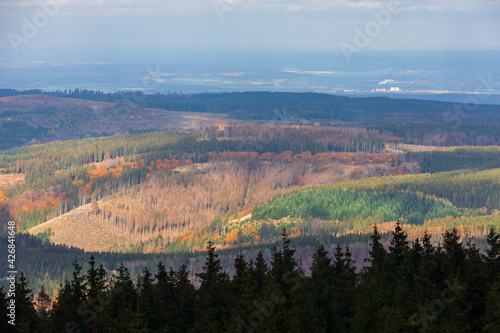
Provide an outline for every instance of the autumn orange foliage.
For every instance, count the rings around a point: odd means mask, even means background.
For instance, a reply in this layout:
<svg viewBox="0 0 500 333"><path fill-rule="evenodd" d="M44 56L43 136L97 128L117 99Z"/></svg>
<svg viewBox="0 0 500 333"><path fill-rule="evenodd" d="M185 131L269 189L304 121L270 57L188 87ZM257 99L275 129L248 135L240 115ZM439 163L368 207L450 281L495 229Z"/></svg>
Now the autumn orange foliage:
<svg viewBox="0 0 500 333"><path fill-rule="evenodd" d="M77 186L81 186L83 183L83 181L81 180L76 180L72 183Z"/></svg>
<svg viewBox="0 0 500 333"><path fill-rule="evenodd" d="M227 234L226 233L225 243L228 244L232 243L236 243L238 239L238 235L239 229L235 228L230 232Z"/></svg>
<svg viewBox="0 0 500 333"><path fill-rule="evenodd" d="M0 187L0 209L2 209L7 202L7 189L6 187L2 187L1 189Z"/></svg>
<svg viewBox="0 0 500 333"><path fill-rule="evenodd" d="M144 166L144 161L142 158L140 161L130 162L126 162L120 165L115 168L110 168L102 167L89 171L87 174L91 181L110 175L114 177L120 176L123 171L124 167L129 167L133 169L137 169L140 163L143 168ZM156 170L173 169L178 166L191 165L193 162L190 160L164 160L158 159L156 162ZM153 171L153 166L148 166L149 171Z"/></svg>
<svg viewBox="0 0 500 333"><path fill-rule="evenodd" d="M242 211L238 214L238 218L241 218L251 213L252 212L252 208L248 209Z"/></svg>
<svg viewBox="0 0 500 333"><path fill-rule="evenodd" d="M172 160L166 160L162 161L160 159L156 161L156 170L163 170L165 169L170 170L175 168L179 166L189 165L193 164L191 160L184 161L186 160L176 160L178 159Z"/></svg>
<svg viewBox="0 0 500 333"><path fill-rule="evenodd" d="M58 206L61 202L65 202L68 199L65 192L62 192L59 186L55 188L49 188L47 192L45 190L35 191L28 191L22 194L17 196L12 200L8 202L7 208L8 214L12 217L16 216L19 212L23 211L29 213L33 211L40 211L47 208L54 208Z"/></svg>
<svg viewBox="0 0 500 333"><path fill-rule="evenodd" d="M194 237L195 232L193 231L189 231L191 232L188 232L184 234L180 237L179 238L179 242L182 244L184 244L185 241Z"/></svg>
<svg viewBox="0 0 500 333"><path fill-rule="evenodd" d="M392 170L391 175L403 175L407 173L408 171L407 167L405 165L401 165L396 167Z"/></svg>
<svg viewBox="0 0 500 333"><path fill-rule="evenodd" d="M261 239L261 236L260 235L256 235L254 238L254 242L255 244L259 244Z"/></svg>

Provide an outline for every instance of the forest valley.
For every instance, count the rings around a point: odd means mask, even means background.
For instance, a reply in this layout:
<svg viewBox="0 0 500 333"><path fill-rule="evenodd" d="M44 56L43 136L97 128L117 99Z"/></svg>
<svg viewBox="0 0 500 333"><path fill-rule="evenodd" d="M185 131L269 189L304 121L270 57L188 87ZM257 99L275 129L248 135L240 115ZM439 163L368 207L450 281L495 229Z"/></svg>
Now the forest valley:
<svg viewBox="0 0 500 333"><path fill-rule="evenodd" d="M15 221L18 250L16 261L25 275L18 283L38 291L42 287L52 297L60 297L65 287L59 283L76 278L89 264L78 269L74 262L85 263L90 255L103 264L102 269L117 276L104 284L100 291L112 298L114 285L120 279L136 293L131 305L136 312L141 283L129 286L129 276L145 278L144 267L155 267L160 260L168 268L185 266L184 270L167 274L173 289L179 273L190 280L182 288L204 285L202 275L207 243L218 252L223 276L237 276L242 264L250 272L253 263L233 262L241 254L255 261L260 251L262 259L274 267L284 228L295 249L286 265L307 285L313 271L314 254L319 243L332 256L338 245L349 248L350 264L357 277L352 292L363 286L363 274L374 261L364 262L371 254L370 239L375 224L384 251L390 249L394 228L399 224L412 246L407 252L411 254L418 239L426 237L433 254L444 260L446 238L452 233L461 247L463 241L471 240L463 250L475 260L491 251L491 239L500 228L500 153L497 108L486 105L477 111L490 120L488 124L480 123L477 114L468 123L458 127L433 114L424 121L420 112L446 112L449 104L423 101L372 99L373 105L358 99L336 98L315 94L270 94L264 93L143 96L136 107L129 103L131 97L85 91L19 94L1 89L0 114L5 120L0 136L18 131L17 141L7 142L0 152L0 232L5 238L9 221ZM233 314L227 308L216 319L222 330L234 330ZM214 318L208 317L196 324L188 319L191 329L213 324ZM131 327L143 327L142 310L136 313ZM428 300L419 299L405 310L403 317ZM105 124L98 133L88 133L95 123ZM86 302L86 292L78 291L81 304ZM351 315L372 316L351 308ZM57 325L51 321L37 321L36 325ZM198 288L190 297L204 298ZM234 283L224 277L224 289ZM377 121L363 116L372 111ZM135 132L131 130L136 122L142 124ZM76 121L87 112L90 118ZM0 268L7 272L6 264L2 261ZM426 296L429 286L419 291ZM266 284L277 277L269 275ZM394 108L384 113L387 104ZM116 98L124 102L117 107ZM335 324L321 322L322 327ZM473 327L485 327L482 322Z"/></svg>

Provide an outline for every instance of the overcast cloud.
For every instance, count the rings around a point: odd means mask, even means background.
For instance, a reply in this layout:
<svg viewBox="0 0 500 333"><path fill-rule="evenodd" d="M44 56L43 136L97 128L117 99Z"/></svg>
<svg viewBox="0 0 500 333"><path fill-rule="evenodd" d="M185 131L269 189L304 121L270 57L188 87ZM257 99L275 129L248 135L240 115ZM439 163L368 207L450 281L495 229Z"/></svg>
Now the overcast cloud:
<svg viewBox="0 0 500 333"><path fill-rule="evenodd" d="M59 3L63 4L67 7L78 7L81 14L90 13L96 10L114 9L117 10L130 9L128 10L139 9L152 11L163 10L199 10L211 5L216 1L198 0L190 0L186 1L172 0L58 0ZM382 8L393 0L380 0L376 1L372 0L226 0L221 1L229 5L251 7L256 10L273 10L273 9L294 11L301 10L309 10L311 11L344 8L363 9ZM500 1L496 0L401 0L400 2L406 9L413 10L417 9L434 10L465 11L497 10L500 8ZM40 2L46 3L53 0L2 0L0 3L0 8L7 9L28 9L38 7Z"/></svg>
<svg viewBox="0 0 500 333"><path fill-rule="evenodd" d="M49 18L35 34L26 39L28 43L20 44L18 49L23 50L44 46L154 46L177 47L197 46L206 47L321 49L338 50L340 42L353 43L355 36L355 28L364 29L367 23L374 20L373 13L388 8L389 1L351 0L165 0L57 0L61 5L56 14ZM400 0L401 12L391 16L391 21L370 42L366 49L384 50L500 49L500 0ZM23 36L23 28L27 21L33 23L34 15L41 11L40 3L49 3L55 0L0 0L0 55L13 53L10 36Z"/></svg>

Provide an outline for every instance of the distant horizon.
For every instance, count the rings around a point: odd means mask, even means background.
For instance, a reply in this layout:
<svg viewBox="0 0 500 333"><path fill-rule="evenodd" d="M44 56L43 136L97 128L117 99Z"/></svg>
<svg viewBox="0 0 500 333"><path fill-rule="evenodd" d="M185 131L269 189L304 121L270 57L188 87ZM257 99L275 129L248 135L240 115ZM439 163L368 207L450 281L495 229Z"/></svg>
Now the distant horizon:
<svg viewBox="0 0 500 333"><path fill-rule="evenodd" d="M157 94L162 95L175 94L190 95L213 94L251 93L279 93L302 94L310 93L315 94L324 94L338 97L357 98L386 98L398 100L406 99L409 100L418 100L451 103L462 103L469 97L475 95L474 93L426 93L397 93L393 92L383 93L361 93L357 94L339 93L328 93L308 91L293 91L295 92L285 91L253 90L255 91L224 91L188 92L165 91L149 92L142 92L146 95L152 95ZM478 100L477 105L500 105L500 93L496 93L488 96L488 99L484 101ZM79 90L98 91L107 94L123 94L141 92L140 90L110 90L88 89L81 89ZM69 89L49 90L32 88L32 90L41 90L42 93L54 93L58 91L74 91L74 89ZM18 89L14 89L21 92L29 92L30 90ZM0 86L0 90L5 89L12 89L14 88L5 88Z"/></svg>
<svg viewBox="0 0 500 333"><path fill-rule="evenodd" d="M294 52L281 50L206 49L200 46L196 49L178 48L173 50L163 47L138 48L132 47L107 47L103 48L49 48L42 52L27 53L14 57L0 54L0 87L19 89L39 89L48 90L81 89L109 91L124 91L139 90L149 93L172 91L189 93L212 92L255 91L312 92L347 95L381 95L391 97L420 94L432 99L448 94L454 102L462 94L475 94L479 97L477 103L499 103L500 89L500 51L365 51L352 55L349 63L341 52L307 50Z"/></svg>

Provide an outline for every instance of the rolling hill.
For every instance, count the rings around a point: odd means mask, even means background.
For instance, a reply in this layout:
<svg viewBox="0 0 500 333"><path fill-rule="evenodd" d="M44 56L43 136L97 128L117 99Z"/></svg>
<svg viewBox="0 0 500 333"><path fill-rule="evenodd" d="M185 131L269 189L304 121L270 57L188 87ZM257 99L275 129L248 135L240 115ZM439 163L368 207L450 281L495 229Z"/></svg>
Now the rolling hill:
<svg viewBox="0 0 500 333"><path fill-rule="evenodd" d="M129 102L118 99L112 102L106 102L57 97L39 94L4 97L0 98L0 151L11 148L28 144L102 136L108 136L121 133L136 132L170 129L186 129L213 125L225 121L221 115L217 118L207 114L172 112L161 109L151 109L143 108Z"/></svg>

